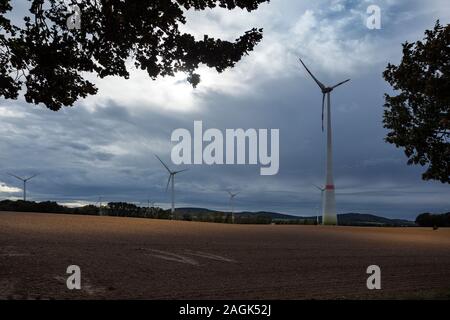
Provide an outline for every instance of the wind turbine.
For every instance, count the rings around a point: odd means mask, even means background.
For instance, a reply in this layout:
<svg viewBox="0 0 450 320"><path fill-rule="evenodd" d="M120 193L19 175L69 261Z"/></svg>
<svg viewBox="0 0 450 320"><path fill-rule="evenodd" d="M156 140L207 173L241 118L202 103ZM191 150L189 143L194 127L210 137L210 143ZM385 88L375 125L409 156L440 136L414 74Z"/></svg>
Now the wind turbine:
<svg viewBox="0 0 450 320"><path fill-rule="evenodd" d="M150 207L154 208L156 203L154 201L150 201L150 199L147 200L148 209L152 208Z"/></svg>
<svg viewBox="0 0 450 320"><path fill-rule="evenodd" d="M321 191L321 201L323 201L323 193L325 190L325 188L317 186L318 185L313 184L314 187ZM317 224L318 226L319 224L319 215L317 215L317 220L316 218Z"/></svg>
<svg viewBox="0 0 450 320"><path fill-rule="evenodd" d="M103 215L102 206L102 196L99 196L96 205L96 207L98 203L99 211L99 215L101 216Z"/></svg>
<svg viewBox="0 0 450 320"><path fill-rule="evenodd" d="M9 173L7 174L23 182L23 201L26 201L26 183L30 180L38 175L39 174L35 174L27 178L23 178L19 176Z"/></svg>
<svg viewBox="0 0 450 320"><path fill-rule="evenodd" d="M156 204L155 202L150 200L151 199L147 199L147 214L153 213L155 210L155 204Z"/></svg>
<svg viewBox="0 0 450 320"><path fill-rule="evenodd" d="M350 81L350 78L331 87L327 87L316 78L306 66L301 59L299 59L301 63L322 91L323 96L322 101L322 131L324 131L324 124L325 100L327 100L327 138L326 161L326 180L323 201L322 223L325 225L337 225L337 219L335 199L335 189L333 175L332 150L332 139L331 116L331 92L336 88Z"/></svg>
<svg viewBox="0 0 450 320"><path fill-rule="evenodd" d="M174 218L175 208L175 194L174 183L175 175L182 172L189 170L187 169L176 171L171 171L167 165L156 155L154 156L159 160L169 173L169 177L166 188L166 192L167 192L170 182L172 182L171 186L172 194L171 217L172 220Z"/></svg>
<svg viewBox="0 0 450 320"><path fill-rule="evenodd" d="M234 206L233 201L235 197L239 194L239 192L235 193L230 192L232 191L227 191L230 196L230 201L231 213L232 221L233 225L235 221L234 212Z"/></svg>

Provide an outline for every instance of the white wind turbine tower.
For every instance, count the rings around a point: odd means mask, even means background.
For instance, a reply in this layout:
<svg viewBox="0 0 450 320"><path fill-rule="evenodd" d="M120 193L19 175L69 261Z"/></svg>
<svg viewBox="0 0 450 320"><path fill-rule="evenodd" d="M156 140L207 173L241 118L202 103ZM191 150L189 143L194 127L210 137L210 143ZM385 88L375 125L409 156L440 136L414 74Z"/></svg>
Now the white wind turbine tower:
<svg viewBox="0 0 450 320"><path fill-rule="evenodd" d="M167 192L170 182L172 182L171 186L172 196L171 194L172 199L171 210L171 219L175 218L174 217L175 209L175 192L174 183L175 175L182 172L189 170L187 169L176 171L171 171L167 165L156 155L154 156L159 160L169 173L169 177L166 188L166 192Z"/></svg>
<svg viewBox="0 0 450 320"><path fill-rule="evenodd" d="M230 192L232 191L227 191L230 196L230 201L231 213L232 221L233 225L235 221L234 212L234 205L233 201L235 197L239 194L239 192L235 193Z"/></svg>
<svg viewBox="0 0 450 320"><path fill-rule="evenodd" d="M38 174L33 175L27 178L23 178L13 174L9 173L7 174L23 182L23 201L26 201L26 186L27 182L38 175Z"/></svg>
<svg viewBox="0 0 450 320"><path fill-rule="evenodd" d="M299 59L301 63L320 88L323 94L322 103L322 131L324 131L324 118L325 98L327 101L327 107L326 111L327 117L327 138L326 161L326 180L323 201L322 223L325 225L337 225L337 219L335 199L335 189L333 175L332 150L332 139L331 116L331 92L339 86L350 81L350 78L331 87L327 87L316 78L306 66L301 59Z"/></svg>

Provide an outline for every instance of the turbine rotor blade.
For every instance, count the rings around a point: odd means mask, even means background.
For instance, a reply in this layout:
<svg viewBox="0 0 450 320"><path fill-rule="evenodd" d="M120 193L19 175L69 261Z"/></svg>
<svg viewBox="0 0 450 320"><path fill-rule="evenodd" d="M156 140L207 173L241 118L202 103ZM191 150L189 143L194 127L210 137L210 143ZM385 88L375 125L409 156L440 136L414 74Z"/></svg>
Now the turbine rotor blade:
<svg viewBox="0 0 450 320"><path fill-rule="evenodd" d="M299 58L299 59L301 63L310 75L321 89L321 90L325 90L326 89L325 85L320 82L312 73L306 66L303 62L301 58Z"/></svg>
<svg viewBox="0 0 450 320"><path fill-rule="evenodd" d="M166 193L168 191L169 185L172 178L172 172L169 176L169 177L166 187Z"/></svg>
<svg viewBox="0 0 450 320"><path fill-rule="evenodd" d="M232 193L231 191L227 190L227 191L231 198L233 198L239 194L241 192Z"/></svg>
<svg viewBox="0 0 450 320"><path fill-rule="evenodd" d="M30 180L35 177L39 175L40 174L35 174L31 176L23 180L27 181Z"/></svg>
<svg viewBox="0 0 450 320"><path fill-rule="evenodd" d="M318 186L314 184L313 185L314 187L321 191L324 191L325 189Z"/></svg>
<svg viewBox="0 0 450 320"><path fill-rule="evenodd" d="M155 156L162 164L167 170L171 175L172 173L171 171L166 164L155 154Z"/></svg>
<svg viewBox="0 0 450 320"><path fill-rule="evenodd" d="M341 82L330 88L334 89L341 85L342 85L350 81L352 79L348 79L346 80Z"/></svg>
<svg viewBox="0 0 450 320"><path fill-rule="evenodd" d="M187 171L190 169L182 169L184 170L174 171L173 174L176 174Z"/></svg>
<svg viewBox="0 0 450 320"><path fill-rule="evenodd" d="M321 115L322 119L322 132L324 132L324 114L325 98L326 94L324 92L323 96L322 105L322 117Z"/></svg>
<svg viewBox="0 0 450 320"><path fill-rule="evenodd" d="M10 173L6 173L9 175L16 178L17 179L18 179L22 181L26 180L16 175Z"/></svg>

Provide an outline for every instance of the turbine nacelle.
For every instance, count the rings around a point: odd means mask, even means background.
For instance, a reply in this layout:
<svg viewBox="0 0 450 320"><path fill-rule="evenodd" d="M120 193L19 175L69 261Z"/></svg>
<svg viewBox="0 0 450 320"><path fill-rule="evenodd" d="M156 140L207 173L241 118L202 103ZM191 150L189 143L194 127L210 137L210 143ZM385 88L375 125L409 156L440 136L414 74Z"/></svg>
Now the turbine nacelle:
<svg viewBox="0 0 450 320"><path fill-rule="evenodd" d="M234 193L233 193L229 191L227 191L230 196L231 199L234 199L239 193L240 192Z"/></svg>
<svg viewBox="0 0 450 320"><path fill-rule="evenodd" d="M324 115L325 99L326 95L328 95L336 88L350 81L350 79L348 79L337 84L331 87L326 86L316 78L313 74L306 66L303 62L301 58L299 58L299 59L301 63L319 87L320 88L322 93L323 93L322 104L322 131L324 131L324 123L323 125L324 119Z"/></svg>
<svg viewBox="0 0 450 320"><path fill-rule="evenodd" d="M334 89L343 84L350 81L350 79L348 79L337 84L333 86L329 87L326 86L316 78L313 74L307 67L303 62L301 58L299 58L299 59L301 63L319 87L324 95L325 94L332 92Z"/></svg>
<svg viewBox="0 0 450 320"><path fill-rule="evenodd" d="M180 170L178 171L174 171L170 170L168 166L156 155L155 156L162 164L166 169L168 172L170 176L170 177L175 176L176 174L189 170L187 169Z"/></svg>
<svg viewBox="0 0 450 320"><path fill-rule="evenodd" d="M346 80L341 82L331 87L327 87L321 88L321 90L324 95L330 93L336 88L339 86L340 86L350 81L350 79L348 79Z"/></svg>
<svg viewBox="0 0 450 320"><path fill-rule="evenodd" d="M325 189L324 187L321 187L315 184L312 185L317 189L322 192L326 190Z"/></svg>
<svg viewBox="0 0 450 320"><path fill-rule="evenodd" d="M172 183L172 203L171 214L172 214L171 218L173 219L173 217L175 210L175 203L174 205L175 199L174 201L175 197L174 183L175 175L182 172L189 170L187 169L180 170L178 171L174 171L170 170L168 166L156 155L155 156L167 170L169 174L169 176L166 187L166 192L167 192L171 181Z"/></svg>

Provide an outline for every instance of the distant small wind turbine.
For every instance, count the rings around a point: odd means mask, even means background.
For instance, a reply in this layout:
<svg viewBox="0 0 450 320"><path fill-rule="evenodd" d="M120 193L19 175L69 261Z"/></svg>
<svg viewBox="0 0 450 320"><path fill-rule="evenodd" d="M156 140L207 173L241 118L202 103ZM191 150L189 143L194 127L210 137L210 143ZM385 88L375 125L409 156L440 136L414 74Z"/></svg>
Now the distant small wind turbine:
<svg viewBox="0 0 450 320"><path fill-rule="evenodd" d="M97 203L99 207L102 207L102 196L100 196L99 195L98 200L96 204L97 206Z"/></svg>
<svg viewBox="0 0 450 320"><path fill-rule="evenodd" d="M99 195L98 200L96 204L96 207L98 204L99 211L99 215L101 216L103 215L103 211L102 208L103 210L102 206L103 208L102 201L102 196L100 196Z"/></svg>
<svg viewBox="0 0 450 320"><path fill-rule="evenodd" d="M174 217L175 209L175 192L174 183L175 175L182 172L189 170L187 169L176 171L171 171L167 165L156 155L154 156L159 160L169 173L169 177L166 188L166 193L168 190L170 182L172 182L171 186L172 192L172 198L171 215L171 219L175 218Z"/></svg>
<svg viewBox="0 0 450 320"><path fill-rule="evenodd" d="M231 213L232 221L233 225L235 221L234 210L234 205L233 201L235 197L239 194L239 192L235 193L230 192L232 191L227 191L230 197L230 201Z"/></svg>
<svg viewBox="0 0 450 320"><path fill-rule="evenodd" d="M150 201L150 199L147 200L148 209L152 208L150 207L154 208L156 203L154 201Z"/></svg>
<svg viewBox="0 0 450 320"><path fill-rule="evenodd" d="M326 181L324 193L323 210L323 214L322 223L326 225L337 225L337 219L335 199L335 189L333 175L332 150L332 139L331 116L331 92L336 88L350 81L350 78L331 87L327 87L316 78L306 66L300 58L300 60L302 65L320 88L323 94L322 103L322 131L324 131L324 118L325 98L327 98L327 139L326 162Z"/></svg>
<svg viewBox="0 0 450 320"><path fill-rule="evenodd" d="M27 178L23 178L19 176L9 173L7 174L23 182L23 201L26 201L26 186L27 182L38 175L39 174L35 174Z"/></svg>
<svg viewBox="0 0 450 320"><path fill-rule="evenodd" d="M325 188L317 186L318 185L313 184L314 187L321 191L321 203L323 200L323 193L325 190ZM318 226L319 224L319 215L317 215L317 219L316 219Z"/></svg>

